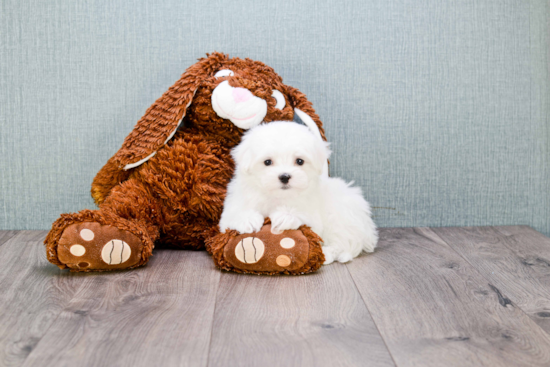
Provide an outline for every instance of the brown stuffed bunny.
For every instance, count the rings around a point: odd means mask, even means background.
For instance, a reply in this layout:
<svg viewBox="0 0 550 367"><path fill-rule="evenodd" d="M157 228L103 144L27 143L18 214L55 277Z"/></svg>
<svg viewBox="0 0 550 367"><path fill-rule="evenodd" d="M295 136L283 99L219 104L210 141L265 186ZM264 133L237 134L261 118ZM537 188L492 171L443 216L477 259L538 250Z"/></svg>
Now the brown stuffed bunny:
<svg viewBox="0 0 550 367"><path fill-rule="evenodd" d="M206 249L212 254L216 265L222 269L246 273L277 274L301 274L317 270L325 262L321 249L321 239L306 226L277 235L271 233L268 217L261 232L242 235L235 231L219 232L218 226L227 186L233 174L234 165L229 150L238 144L244 131L260 123L278 120L293 120L306 125L325 139L321 122L303 93L282 83L282 78L263 63L246 59L232 58L220 53L213 53L190 67L174 85L148 109L125 140L121 148L98 173L92 184L92 196L100 209L60 215L45 240L48 260L63 269L68 267L73 271L102 271L133 268L146 264L156 244L189 249Z"/></svg>

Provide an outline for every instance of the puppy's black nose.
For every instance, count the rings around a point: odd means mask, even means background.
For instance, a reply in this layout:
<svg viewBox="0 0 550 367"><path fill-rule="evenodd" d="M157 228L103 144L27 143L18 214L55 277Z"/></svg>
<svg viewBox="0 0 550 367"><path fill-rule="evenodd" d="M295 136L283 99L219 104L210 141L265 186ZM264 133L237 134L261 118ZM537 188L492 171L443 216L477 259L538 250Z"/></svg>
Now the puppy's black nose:
<svg viewBox="0 0 550 367"><path fill-rule="evenodd" d="M279 180L284 184L287 184L289 181L291 177L292 176L286 173L284 173L278 176Z"/></svg>

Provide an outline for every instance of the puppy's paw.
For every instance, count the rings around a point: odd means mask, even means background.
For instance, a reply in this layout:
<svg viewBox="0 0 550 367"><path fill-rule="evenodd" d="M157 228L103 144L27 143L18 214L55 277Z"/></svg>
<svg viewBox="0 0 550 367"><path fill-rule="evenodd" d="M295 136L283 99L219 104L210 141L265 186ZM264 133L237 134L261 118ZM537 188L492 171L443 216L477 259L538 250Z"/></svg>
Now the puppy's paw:
<svg viewBox="0 0 550 367"><path fill-rule="evenodd" d="M274 234L281 234L285 230L297 230L300 226L304 224L302 220L295 215L288 211L276 211L270 215L271 223L272 224L271 231Z"/></svg>
<svg viewBox="0 0 550 367"><path fill-rule="evenodd" d="M328 265L334 262L335 258L335 257L331 248L325 247L323 247L322 249L325 259L325 263L324 261L323 265Z"/></svg>
<svg viewBox="0 0 550 367"><path fill-rule="evenodd" d="M338 255L337 261L341 263L346 263L352 260L353 258L353 256L348 252L343 252Z"/></svg>
<svg viewBox="0 0 550 367"><path fill-rule="evenodd" d="M336 247L332 246L325 246L322 248L325 259L324 265L328 265L335 261L342 263L346 263L352 260L353 258L352 254L348 252L340 250Z"/></svg>
<svg viewBox="0 0 550 367"><path fill-rule="evenodd" d="M264 223L264 218L259 212L251 211L245 211L247 212L242 212L237 216L233 217L226 221L220 223L221 232L225 233L226 229L231 229L236 230L241 234L258 232L262 227Z"/></svg>

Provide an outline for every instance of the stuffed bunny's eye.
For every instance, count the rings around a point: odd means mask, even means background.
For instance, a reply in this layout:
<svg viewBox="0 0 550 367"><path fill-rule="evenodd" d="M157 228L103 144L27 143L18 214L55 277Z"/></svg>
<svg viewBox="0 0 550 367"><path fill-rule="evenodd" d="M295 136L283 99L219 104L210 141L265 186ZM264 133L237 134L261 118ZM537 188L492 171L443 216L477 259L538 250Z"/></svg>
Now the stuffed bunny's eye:
<svg viewBox="0 0 550 367"><path fill-rule="evenodd" d="M217 78L231 76L235 75L234 74L234 72L228 69L222 69L224 70L219 70L214 76Z"/></svg>
<svg viewBox="0 0 550 367"><path fill-rule="evenodd" d="M276 99L276 103L275 108L282 110L285 106L286 103L284 95L279 91L277 90L273 90L272 97Z"/></svg>

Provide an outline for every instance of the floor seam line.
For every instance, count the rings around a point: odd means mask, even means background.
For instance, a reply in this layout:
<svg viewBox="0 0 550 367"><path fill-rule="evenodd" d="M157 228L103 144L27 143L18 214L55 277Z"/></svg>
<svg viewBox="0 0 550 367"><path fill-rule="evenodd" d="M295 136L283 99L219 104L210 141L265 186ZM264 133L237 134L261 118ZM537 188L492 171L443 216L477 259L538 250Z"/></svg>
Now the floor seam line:
<svg viewBox="0 0 550 367"><path fill-rule="evenodd" d="M24 231L12 231L15 232L14 234L1 242L0 241L0 246L2 246L9 242L10 241ZM1 231L4 232L13 232L9 230L5 230L7 231Z"/></svg>
<svg viewBox="0 0 550 367"><path fill-rule="evenodd" d="M358 287L353 276L348 267L348 264L344 264L347 271L349 275L352 280L353 284L368 312L371 319L385 346L394 364L394 366L398 367L399 366L395 360L393 355L390 350L390 349L377 324L372 315L372 313L369 308L361 292L360 292Z"/></svg>
<svg viewBox="0 0 550 367"><path fill-rule="evenodd" d="M210 338L209 338L207 354L206 367L208 367L210 362L210 355L212 343L212 339L214 324L218 301L218 295L223 274L221 270L216 268L214 271L217 271L219 276L218 277L218 282L216 290L215 301L214 309L212 314L212 318L210 334Z"/></svg>

